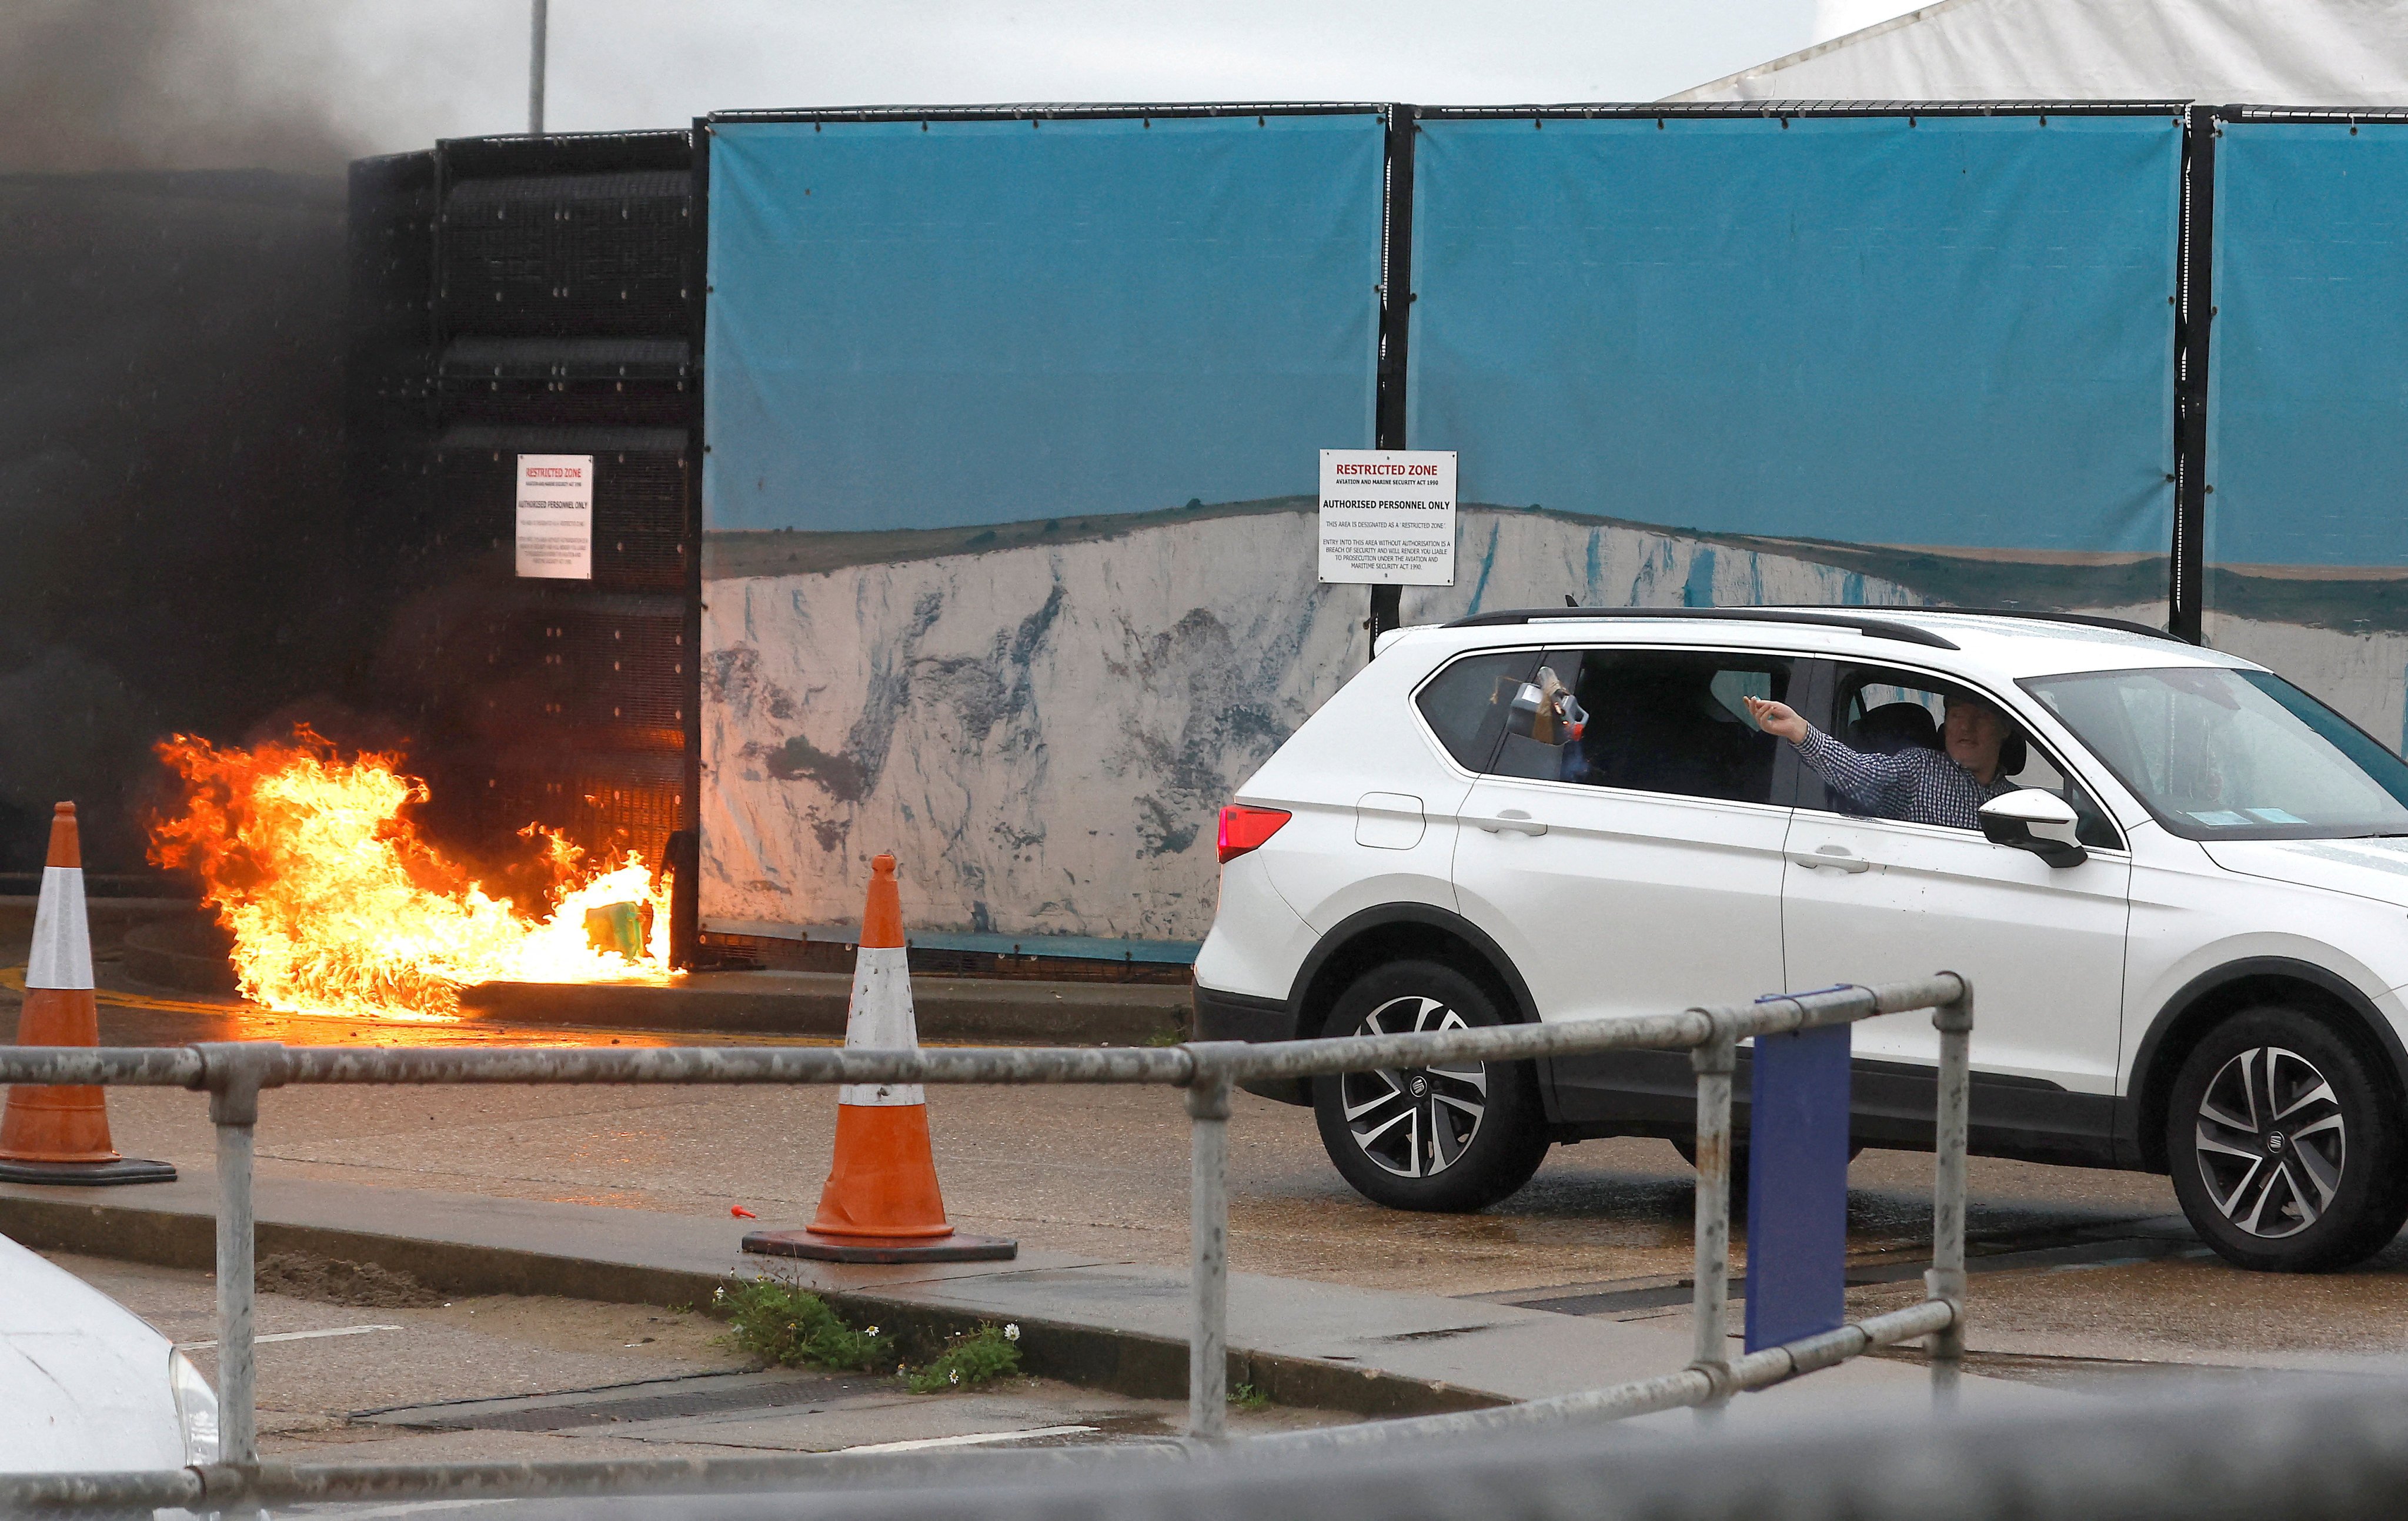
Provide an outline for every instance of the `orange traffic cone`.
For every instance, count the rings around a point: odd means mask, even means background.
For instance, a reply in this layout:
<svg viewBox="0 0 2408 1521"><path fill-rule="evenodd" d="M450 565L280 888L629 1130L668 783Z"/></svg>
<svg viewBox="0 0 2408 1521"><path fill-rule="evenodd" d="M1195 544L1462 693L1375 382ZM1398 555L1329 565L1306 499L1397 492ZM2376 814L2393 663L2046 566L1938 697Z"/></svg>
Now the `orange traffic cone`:
<svg viewBox="0 0 2408 1521"><path fill-rule="evenodd" d="M745 1252L843 1262L882 1263L1007 1259L1016 1256L1017 1241L956 1234L946 1219L931 1150L924 1089L919 1084L846 1084L840 1090L834 1159L816 1216L810 1229L753 1232L742 1239ZM883 853L874 859L848 1017L847 1046L910 1050L917 1046L895 858Z"/></svg>
<svg viewBox="0 0 2408 1521"><path fill-rule="evenodd" d="M55 807L16 1038L19 1046L93 1047L98 1044L97 1015L75 805L63 801ZM111 1144L103 1087L19 1084L11 1088L0 1126L0 1182L88 1185L174 1181L177 1170L167 1163L122 1158Z"/></svg>

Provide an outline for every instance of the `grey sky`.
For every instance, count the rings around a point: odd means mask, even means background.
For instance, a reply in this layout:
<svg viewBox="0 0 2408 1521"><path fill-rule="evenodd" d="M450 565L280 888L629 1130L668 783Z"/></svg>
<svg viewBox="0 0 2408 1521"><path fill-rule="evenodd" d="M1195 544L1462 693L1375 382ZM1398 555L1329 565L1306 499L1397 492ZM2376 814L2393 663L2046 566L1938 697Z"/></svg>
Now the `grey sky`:
<svg viewBox="0 0 2408 1521"><path fill-rule="evenodd" d="M1175 6L1111 0L553 0L550 126L559 131L674 125L714 108L1054 100L1380 99L1458 103L1651 99L1802 47L1839 19L1890 8L1885 0L1512 0L1479 7L1450 0L1203 0ZM0 19L1 167L300 165L423 146L437 137L523 130L527 34L525 0L10 0Z"/></svg>

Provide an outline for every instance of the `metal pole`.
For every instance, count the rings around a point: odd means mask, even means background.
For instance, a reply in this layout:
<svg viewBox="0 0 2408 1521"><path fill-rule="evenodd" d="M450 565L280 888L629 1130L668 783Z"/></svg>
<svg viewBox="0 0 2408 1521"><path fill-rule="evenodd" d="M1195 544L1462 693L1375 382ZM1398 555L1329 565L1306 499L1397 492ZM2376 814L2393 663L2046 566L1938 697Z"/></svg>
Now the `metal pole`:
<svg viewBox="0 0 2408 1521"><path fill-rule="evenodd" d="M1198 1072L1186 1091L1186 1107L1191 1119L1191 1191L1193 1315L1189 1356L1189 1435L1198 1441L1218 1441L1226 1435L1226 1351L1227 1122L1230 1112L1230 1080L1224 1071Z"/></svg>
<svg viewBox="0 0 2408 1521"><path fill-rule="evenodd" d="M1955 1407L1964 1350L1964 1302L1968 1292L1965 1252L1970 1119L1970 1037L1973 1021L1973 994L1971 983L1959 977L1960 997L1933 1010L1933 1023L1941 1034L1938 1081L1933 1263L1926 1277L1928 1297L1949 1300L1957 1310L1950 1324L1928 1340L1936 1408Z"/></svg>
<svg viewBox="0 0 2408 1521"><path fill-rule="evenodd" d="M1730 1392L1727 1328L1730 1218L1731 1107L1736 1042L1718 1018L1712 1038L1691 1051L1697 1088L1693 1368L1706 1374L1713 1389L1698 1407L1701 1420L1717 1417Z"/></svg>
<svg viewBox="0 0 2408 1521"><path fill-rule="evenodd" d="M257 1463L253 1306L255 1284L253 1169L257 1088L213 1092L210 1117L216 1127L219 1205L216 1219L218 1330L218 1390L220 1404L221 1462L245 1467Z"/></svg>
<svg viewBox="0 0 2408 1521"><path fill-rule="evenodd" d="M1393 105L1386 108L1381 282L1379 286L1378 343L1373 448L1397 452L1408 448L1407 365L1412 304L1414 154L1419 128L1414 106ZM1381 634L1401 626L1401 586L1379 585L1369 588L1366 660L1374 655Z"/></svg>
<svg viewBox="0 0 2408 1521"><path fill-rule="evenodd" d="M216 1129L220 1198L216 1222L217 1296L219 1314L218 1381L221 1463L241 1469L254 1468L258 1461L253 1311L255 1286L253 1169L254 1133L262 1087L282 1084L287 1075L286 1049L275 1042L215 1042L188 1048L200 1059L193 1082L210 1092L209 1117Z"/></svg>
<svg viewBox="0 0 2408 1521"><path fill-rule="evenodd" d="M528 107L528 133L540 136L544 131L548 35L548 0L532 0Z"/></svg>
<svg viewBox="0 0 2408 1521"><path fill-rule="evenodd" d="M1401 626L1400 598L1402 587L1394 585L1376 585L1370 588L1369 613L1365 625L1368 631L1367 660L1376 654L1378 640L1383 634Z"/></svg>

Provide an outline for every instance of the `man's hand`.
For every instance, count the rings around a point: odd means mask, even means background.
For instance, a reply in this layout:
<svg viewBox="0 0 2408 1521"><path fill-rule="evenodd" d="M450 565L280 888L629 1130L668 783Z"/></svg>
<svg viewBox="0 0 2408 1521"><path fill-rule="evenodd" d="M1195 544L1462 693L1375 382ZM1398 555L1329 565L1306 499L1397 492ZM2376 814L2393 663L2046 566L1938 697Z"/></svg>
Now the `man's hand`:
<svg viewBox="0 0 2408 1521"><path fill-rule="evenodd" d="M1742 698L1749 715L1762 731L1791 742L1802 742L1808 732L1808 724L1793 710L1782 702L1749 696Z"/></svg>

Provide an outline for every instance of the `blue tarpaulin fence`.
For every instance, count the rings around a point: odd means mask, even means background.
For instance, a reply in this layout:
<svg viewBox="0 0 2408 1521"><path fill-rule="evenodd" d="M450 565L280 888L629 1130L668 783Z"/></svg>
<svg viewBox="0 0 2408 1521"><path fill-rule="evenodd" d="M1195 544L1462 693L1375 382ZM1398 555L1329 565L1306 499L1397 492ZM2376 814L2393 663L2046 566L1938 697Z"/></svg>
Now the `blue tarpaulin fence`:
<svg viewBox="0 0 2408 1521"><path fill-rule="evenodd" d="M1411 397L1412 439L1461 451L1462 497L1698 529L1876 544L2086 552L2164 551L2172 513L2172 381L2182 127L2176 115L1911 116L1438 120L1425 123L1416 154Z"/></svg>
<svg viewBox="0 0 2408 1521"><path fill-rule="evenodd" d="M2204 631L2211 642L2266 663L2305 685L2397 750L2408 742L2408 122L2399 113L2286 112L2241 108L2215 112L2210 243L2214 319L2207 363L2203 533Z"/></svg>
<svg viewBox="0 0 2408 1521"><path fill-rule="evenodd" d="M1370 113L1032 120L727 122L714 128L709 232L707 528L879 531L1139 511L1312 492L1318 449L1371 444L1385 126Z"/></svg>
<svg viewBox="0 0 2408 1521"><path fill-rule="evenodd" d="M2210 220L2186 216L2209 112L2097 104L1804 110L1421 110L1370 108L1107 108L715 119L710 142L704 484L702 922L760 935L848 919L853 871L874 848L902 849L931 934L1192 944L1214 901L1211 813L1361 658L1360 595L1318 586L1311 559L1317 451L1388 441L1458 452L1465 518L1456 585L1415 595L1415 617L1525 604L1881 601L2104 610L2186 626L2202 603L2187 564L2205 523L2212 637L2272 662L2386 738L2408 725L2408 598L2384 567L2408 567L2400 487L2408 472L2408 123L2223 122ZM2204 492L2178 419L2178 353L2199 359L2217 303ZM2184 283L2186 236L2213 240L2214 294Z"/></svg>
<svg viewBox="0 0 2408 1521"><path fill-rule="evenodd" d="M2208 517L2211 560L2243 565L2408 567L2408 122L2225 122L2216 147L2214 247L2216 318L2212 353L2207 468L2215 494Z"/></svg>

